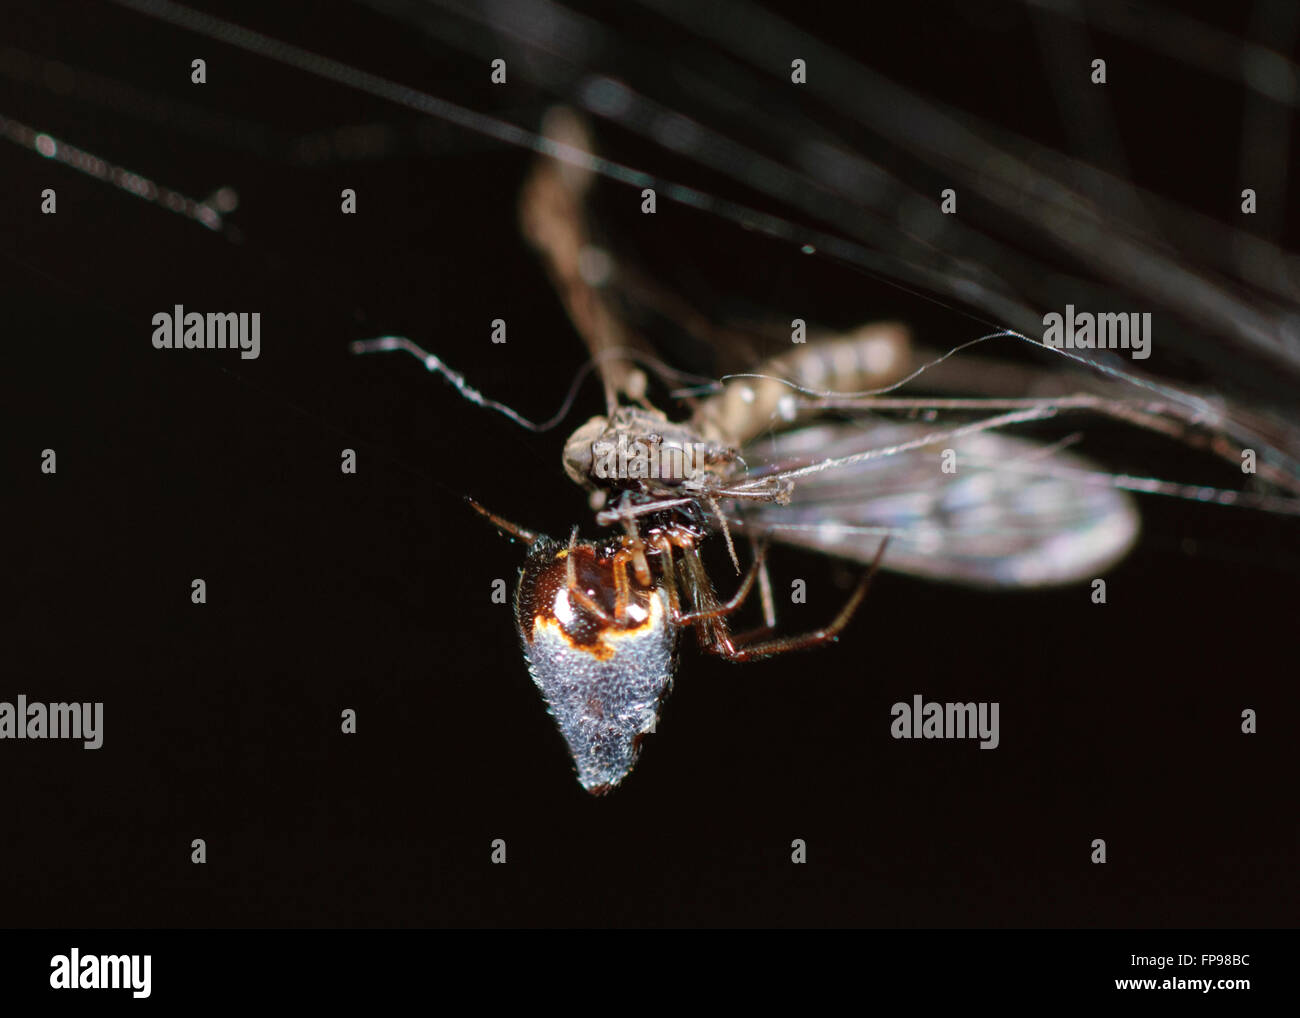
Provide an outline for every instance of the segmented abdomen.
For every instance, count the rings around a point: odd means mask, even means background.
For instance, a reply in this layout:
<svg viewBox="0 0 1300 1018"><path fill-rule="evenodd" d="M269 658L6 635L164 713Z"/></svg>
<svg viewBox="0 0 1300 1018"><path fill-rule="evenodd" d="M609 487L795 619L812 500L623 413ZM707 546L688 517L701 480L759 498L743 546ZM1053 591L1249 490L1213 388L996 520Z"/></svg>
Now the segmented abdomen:
<svg viewBox="0 0 1300 1018"><path fill-rule="evenodd" d="M794 346L793 350L763 363L749 376L733 378L724 383L724 390L700 404L691 422L705 438L736 449L771 428L786 425L797 417L799 390L846 393L876 389L899 381L910 368L908 329L898 322L869 324L845 335Z"/></svg>

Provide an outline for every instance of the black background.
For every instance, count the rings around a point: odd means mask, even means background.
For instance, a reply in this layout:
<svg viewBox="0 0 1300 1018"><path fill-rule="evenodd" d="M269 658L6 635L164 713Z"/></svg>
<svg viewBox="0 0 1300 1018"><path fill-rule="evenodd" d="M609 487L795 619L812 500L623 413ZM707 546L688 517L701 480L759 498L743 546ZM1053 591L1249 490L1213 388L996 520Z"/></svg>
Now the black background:
<svg viewBox="0 0 1300 1018"><path fill-rule="evenodd" d="M1296 913L1295 575L1300 546L1293 522L1185 503L1144 501L1145 540L1109 577L1109 604L1092 606L1087 587L996 597L884 575L842 642L814 653L738 668L686 650L673 696L636 772L612 797L587 798L525 672L508 607L490 602L492 579L512 580L523 554L466 510L463 495L552 535L595 524L558 464L565 428L535 436L470 405L408 358L349 358L349 341L399 331L435 350L488 394L537 419L554 410L585 353L514 219L530 155L107 5L11 3L10 45L260 129L218 128L166 106L154 123L95 86L105 106L11 74L2 81L3 113L197 197L228 184L240 193L233 241L11 145L1 149L6 444L6 676L0 699L104 700L106 741L97 753L63 743L3 742L5 836L0 843L0 923L17 926L760 924L1146 926L1293 925ZM1056 146L1066 142L1025 13L1014 5L892 7L855 15L796 8L806 28L895 79ZM976 320L663 201L659 215L621 244L669 283L715 296L720 316L802 296L831 324L903 316L936 346L980 334ZM1206 210L1233 193L1240 91L1101 36L1114 73L1142 81L1119 118L1133 178ZM494 91L482 59L360 7L257 8L230 14L268 34L533 129L552 97L522 82ZM1001 701L1002 746L891 740L889 705L919 692L930 699ZM195 310L261 310L262 357L152 349L150 316L179 302ZM807 578L810 603L785 609L791 629L811 628L832 615L854 576L833 562L792 550L772 559L777 591ZM1101 429L1101 437L1156 475L1233 484L1232 472L1145 437ZM389 124L395 148L372 158L295 159L293 140L346 125ZM601 148L631 164L715 190L727 187L635 139L597 131ZM679 40L645 22L615 28L635 51L672 57ZM338 215L340 188L357 188L361 214ZM709 352L682 343L678 358L707 371ZM41 188L58 189L58 216L38 214ZM208 85L188 83L193 57L208 59ZM1242 708L1258 710L1260 734L1240 735ZM340 474L340 449L358 450L359 474ZM488 322L510 321L508 344L490 344ZM570 425L601 408L590 385ZM58 475L39 473L41 449L57 449ZM342 709L358 711L358 735L339 734ZM490 865L492 839L507 840L509 864ZM1109 863L1088 862L1093 838L1107 839ZM808 865L790 864L791 839L807 841ZM207 580L208 604L190 604L192 578ZM208 864L190 864L191 839L206 839Z"/></svg>

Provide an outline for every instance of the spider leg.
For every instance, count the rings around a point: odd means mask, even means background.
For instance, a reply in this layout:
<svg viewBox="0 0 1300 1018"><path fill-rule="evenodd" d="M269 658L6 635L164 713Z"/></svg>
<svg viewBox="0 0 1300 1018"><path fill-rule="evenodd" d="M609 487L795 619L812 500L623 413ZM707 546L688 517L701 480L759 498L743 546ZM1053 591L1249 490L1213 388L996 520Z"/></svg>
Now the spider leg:
<svg viewBox="0 0 1300 1018"><path fill-rule="evenodd" d="M578 586L575 563L575 552L578 528L575 526L571 532L568 553L566 557L566 589L571 599L577 601L586 611L607 623L613 624L617 621L596 601ZM625 571L620 569L618 573L623 576L623 585L626 586ZM616 574L616 587L618 578Z"/></svg>
<svg viewBox="0 0 1300 1018"><path fill-rule="evenodd" d="M499 531L530 546L538 540L539 535L523 527L506 520L488 510L472 498L465 497L471 507L493 524Z"/></svg>
<svg viewBox="0 0 1300 1018"><path fill-rule="evenodd" d="M678 617L680 623L693 623L700 620L721 617L737 611L748 599L756 577L766 577L765 561L766 547L762 546L757 550L755 560L748 570L739 588L730 600L708 610L701 610L683 614Z"/></svg>
<svg viewBox="0 0 1300 1018"><path fill-rule="evenodd" d="M849 599L832 622L823 628L803 634L736 646L730 640L707 648L732 662L741 663L816 646L836 640L866 596L888 542L888 537L882 543L871 566Z"/></svg>

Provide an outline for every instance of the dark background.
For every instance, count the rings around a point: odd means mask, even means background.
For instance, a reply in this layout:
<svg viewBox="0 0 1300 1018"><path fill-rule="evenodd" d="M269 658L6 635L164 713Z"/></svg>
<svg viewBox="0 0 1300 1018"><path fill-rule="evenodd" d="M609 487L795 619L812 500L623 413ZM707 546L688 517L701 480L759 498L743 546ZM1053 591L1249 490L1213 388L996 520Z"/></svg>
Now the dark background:
<svg viewBox="0 0 1300 1018"><path fill-rule="evenodd" d="M685 650L674 693L635 773L607 799L585 796L522 663L509 607L490 603L492 579L512 580L523 555L465 508L464 494L531 528L596 533L582 495L559 469L564 430L601 408L591 384L565 427L535 436L469 404L407 357L349 358L348 342L393 331L421 340L491 396L536 419L551 414L586 354L514 220L530 155L108 5L10 3L6 44L84 75L6 73L0 112L197 197L229 184L242 199L223 237L9 144L0 149L7 432L5 674L0 700L105 701L105 744L93 754L68 743L3 742L6 831L0 842L0 923L13 926L596 925L1293 926L1296 914L1295 577L1300 545L1293 521L1172 501L1143 501L1145 540L1108 578L1109 604L1092 606L1087 588L994 597L885 575L838 646L740 668ZM811 298L830 325L901 316L936 346L979 335L983 324L934 302L663 202L652 225L612 211L602 225L647 270L726 317ZM793 7L806 28L894 79L1056 146L1067 142L1026 13L1016 5L899 6L853 15ZM1142 77L1144 102L1118 114L1132 177L1206 211L1234 190L1239 91L1101 36L1112 69ZM533 130L553 96L524 82L493 90L479 56L359 6L266 10L226 11L261 31ZM919 692L929 699L1001 701L1002 746L891 740L889 705ZM150 316L178 302L196 310L261 310L262 356L152 350ZM790 629L814 627L833 614L854 573L817 556L787 550L771 561L778 592L805 577L810 603L784 610ZM1146 437L1098 426L1098 440L1155 475L1232 485L1233 472ZM654 53L668 67L689 43L648 19L610 27L628 51L601 54L606 70L644 73ZM597 130L601 150L635 166L761 204L636 138ZM384 148L353 149L339 126L379 124ZM712 352L679 339L674 361L707 372ZM338 215L340 188L358 189L361 215ZM38 193L56 187L58 216L39 215ZM209 85L188 84L193 57L207 58ZM1258 710L1260 734L1240 735L1242 708ZM340 474L340 449L358 450L359 474ZM509 320L507 345L489 343L488 322ZM509 865L490 865L490 842L507 839ZM790 865L791 839L806 839L809 864ZM342 709L358 711L358 735L339 734ZM1109 863L1089 864L1094 837L1107 839ZM57 476L38 472L45 447L58 451ZM192 578L207 580L208 604L190 604ZM208 864L190 864L191 839L206 839ZM86 71L139 90L119 94Z"/></svg>

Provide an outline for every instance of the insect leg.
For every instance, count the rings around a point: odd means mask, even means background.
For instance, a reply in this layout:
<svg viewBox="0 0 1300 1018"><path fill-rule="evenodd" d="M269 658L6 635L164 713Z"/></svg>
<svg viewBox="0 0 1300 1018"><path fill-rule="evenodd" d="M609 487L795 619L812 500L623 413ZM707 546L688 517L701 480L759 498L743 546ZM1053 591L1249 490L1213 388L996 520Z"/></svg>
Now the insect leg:
<svg viewBox="0 0 1300 1018"><path fill-rule="evenodd" d="M427 351L406 337L392 335L366 340L358 340L349 344L349 352L355 355L386 352L405 352L422 362L426 370L443 376L463 398L477 406L500 413L527 430L537 433L548 431L566 417L573 404L580 386L592 368L591 363L578 371L560 408L552 417L541 423L533 422L506 405L487 397L468 383L464 375L450 367L436 355Z"/></svg>

